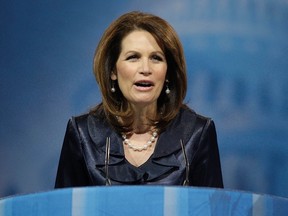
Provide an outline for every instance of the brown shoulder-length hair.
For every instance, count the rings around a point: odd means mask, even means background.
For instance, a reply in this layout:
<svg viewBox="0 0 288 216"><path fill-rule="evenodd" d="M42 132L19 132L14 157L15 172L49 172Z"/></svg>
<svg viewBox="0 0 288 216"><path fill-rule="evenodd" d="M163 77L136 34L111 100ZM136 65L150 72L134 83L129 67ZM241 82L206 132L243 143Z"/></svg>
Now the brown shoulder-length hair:
<svg viewBox="0 0 288 216"><path fill-rule="evenodd" d="M143 30L148 32L153 36L164 53L167 61L167 71L166 79L169 81L168 86L170 90L170 94L165 94L166 84L163 88L157 102L157 115L155 119L150 119L151 125L157 127L159 131L163 131L166 125L175 117L183 105L183 101L185 97L187 88L186 65L182 46L177 34L171 25L163 19L157 16L147 13L135 11L124 14L117 19L105 30L95 52L93 70L102 94L102 102L91 112L104 114L110 124L115 127L118 132L123 132L132 131L133 117L133 111L130 105L119 89L117 82L114 83L116 92L111 92L112 83L111 74L116 69L116 65L121 49L121 43L124 37L133 31L138 30Z"/></svg>

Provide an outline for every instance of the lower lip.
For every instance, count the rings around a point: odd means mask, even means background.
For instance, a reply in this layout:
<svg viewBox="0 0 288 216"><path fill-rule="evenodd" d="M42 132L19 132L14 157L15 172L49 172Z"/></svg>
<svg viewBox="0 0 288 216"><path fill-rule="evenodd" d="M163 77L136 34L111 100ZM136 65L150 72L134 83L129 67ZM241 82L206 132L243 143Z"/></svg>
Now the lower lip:
<svg viewBox="0 0 288 216"><path fill-rule="evenodd" d="M146 91L150 91L153 87L153 86L146 87L134 85L135 89L138 91L144 91L142 92Z"/></svg>

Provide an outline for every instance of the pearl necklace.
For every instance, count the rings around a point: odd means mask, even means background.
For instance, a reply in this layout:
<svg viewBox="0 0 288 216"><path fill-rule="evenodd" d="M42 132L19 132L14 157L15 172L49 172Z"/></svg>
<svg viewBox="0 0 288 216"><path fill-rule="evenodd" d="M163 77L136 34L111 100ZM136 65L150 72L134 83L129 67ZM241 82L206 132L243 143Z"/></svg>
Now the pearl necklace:
<svg viewBox="0 0 288 216"><path fill-rule="evenodd" d="M156 138L158 135L157 131L155 131L152 133L152 137L147 141L147 143L142 146L137 146L133 145L129 139L127 138L126 134L124 134L122 135L123 141L123 143L129 147L131 149L135 151L138 151L147 150L149 146L150 148L154 142L155 142Z"/></svg>

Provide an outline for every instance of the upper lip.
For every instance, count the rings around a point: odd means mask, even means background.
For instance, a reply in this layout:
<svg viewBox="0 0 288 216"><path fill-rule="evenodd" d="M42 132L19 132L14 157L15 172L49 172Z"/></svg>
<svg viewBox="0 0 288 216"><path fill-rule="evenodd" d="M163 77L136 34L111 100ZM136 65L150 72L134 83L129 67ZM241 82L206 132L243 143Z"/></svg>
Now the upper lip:
<svg viewBox="0 0 288 216"><path fill-rule="evenodd" d="M153 86L154 86L154 82L150 80L138 80L134 82L134 85L141 84L141 83L144 84L149 84Z"/></svg>

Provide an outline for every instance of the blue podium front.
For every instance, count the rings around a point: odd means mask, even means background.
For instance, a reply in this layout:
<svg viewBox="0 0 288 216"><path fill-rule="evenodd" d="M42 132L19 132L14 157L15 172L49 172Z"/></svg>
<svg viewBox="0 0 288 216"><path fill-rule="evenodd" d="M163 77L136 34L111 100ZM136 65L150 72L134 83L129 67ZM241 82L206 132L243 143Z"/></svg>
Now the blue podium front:
<svg viewBox="0 0 288 216"><path fill-rule="evenodd" d="M91 187L60 189L52 191L18 196L5 198L0 200L0 216L40 216L63 216L67 215L84 216L89 215L104 216L127 216L131 215L136 216L156 216L160 215L169 216L216 216L235 216L288 216L288 199L284 198L269 196L237 191L231 191L220 189L206 188L184 187L140 186L110 186L108 187Z"/></svg>

